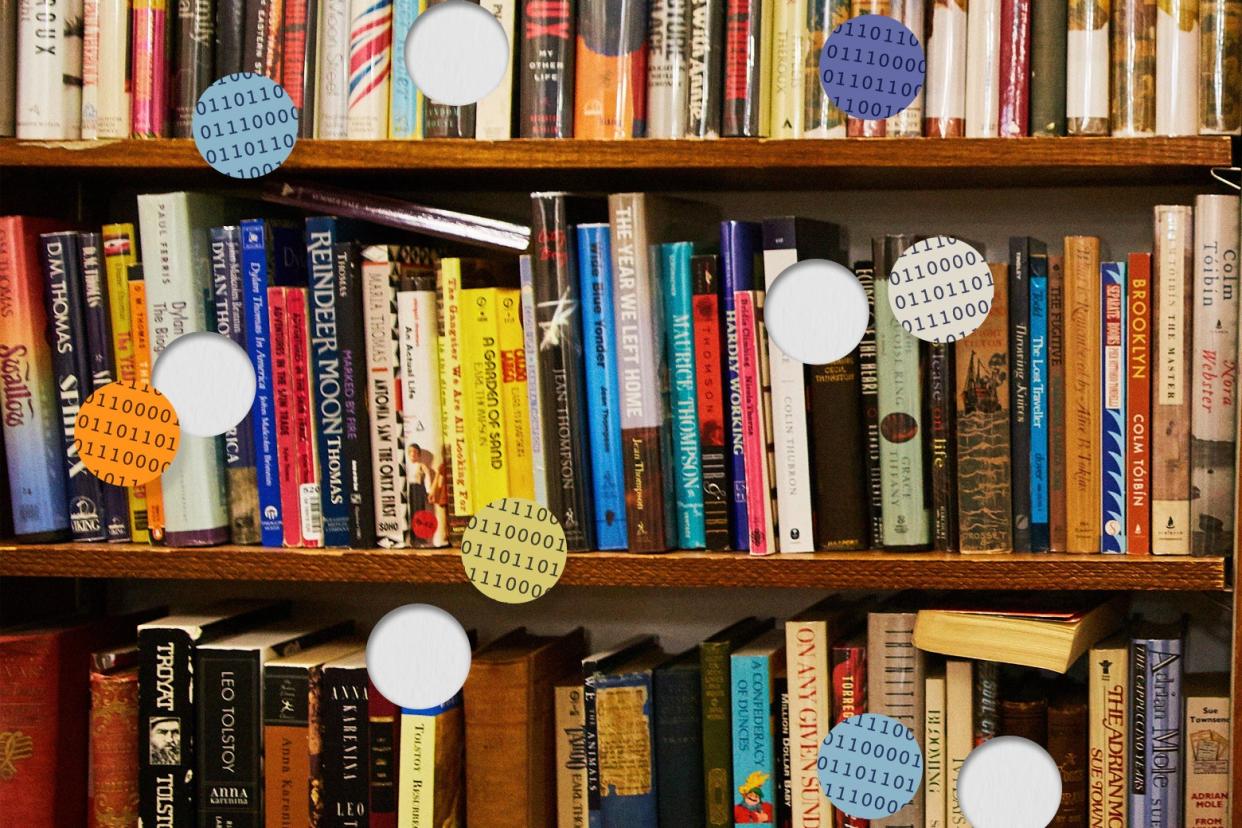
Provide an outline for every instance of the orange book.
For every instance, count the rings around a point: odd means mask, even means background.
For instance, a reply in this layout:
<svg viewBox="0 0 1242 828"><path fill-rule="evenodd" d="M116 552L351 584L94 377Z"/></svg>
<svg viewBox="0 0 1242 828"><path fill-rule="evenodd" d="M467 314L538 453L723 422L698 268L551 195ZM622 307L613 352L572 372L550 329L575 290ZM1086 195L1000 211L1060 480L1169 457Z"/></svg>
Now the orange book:
<svg viewBox="0 0 1242 828"><path fill-rule="evenodd" d="M151 384L151 362L145 287L142 264L130 265L128 285L134 356L135 380L140 384ZM165 521L161 482L157 479L141 487L147 509L147 519L150 542L157 543L163 540Z"/></svg>
<svg viewBox="0 0 1242 828"><path fill-rule="evenodd" d="M584 0L579 10L576 67L574 137L581 139L624 139L644 136L646 131L647 37L646 3L618 3L614 0Z"/></svg>
<svg viewBox="0 0 1242 828"><path fill-rule="evenodd" d="M1068 552L1088 553L1100 551L1101 501L1101 351L1100 250L1098 237L1068 236L1064 243L1064 318L1066 509Z"/></svg>

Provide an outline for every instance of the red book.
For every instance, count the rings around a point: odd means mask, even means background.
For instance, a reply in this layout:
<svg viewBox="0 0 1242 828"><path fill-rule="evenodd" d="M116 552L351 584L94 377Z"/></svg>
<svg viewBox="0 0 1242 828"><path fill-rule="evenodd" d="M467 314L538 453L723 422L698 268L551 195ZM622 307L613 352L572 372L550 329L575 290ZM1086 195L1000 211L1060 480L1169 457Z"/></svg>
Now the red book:
<svg viewBox="0 0 1242 828"><path fill-rule="evenodd" d="M722 341L718 257L714 255L693 256L692 267L694 281L693 308L693 324L696 370L695 374L703 477L706 544L708 550L727 550L730 542L729 516L731 489L728 480L722 364Z"/></svg>
<svg viewBox="0 0 1242 828"><path fill-rule="evenodd" d="M1151 291L1151 253L1131 253L1128 260L1129 293L1127 355L1126 421L1128 425L1126 468L1127 472L1127 550L1129 554L1150 554L1151 510L1150 496L1151 408L1152 400L1150 334L1152 300Z"/></svg>
<svg viewBox="0 0 1242 828"><path fill-rule="evenodd" d="M123 825L135 825L139 817L138 755L133 747L138 741L138 647L133 645L121 649L94 653L91 657L90 683L88 828L112 828Z"/></svg>
<svg viewBox="0 0 1242 828"><path fill-rule="evenodd" d="M832 680L832 722L834 726L853 716L867 712L867 684L866 639L865 633L833 645L830 656ZM867 828L870 824L868 820L845 815L839 808L834 810L835 828Z"/></svg>
<svg viewBox="0 0 1242 828"><path fill-rule="evenodd" d="M283 539L284 547L300 547L302 542L299 500L296 482L297 454L294 419L294 400L289 361L288 316L286 306L286 292L290 289L272 286L268 291L268 304L272 365L272 380L277 448L281 500Z"/></svg>
<svg viewBox="0 0 1242 828"><path fill-rule="evenodd" d="M1027 135L1029 130L1031 9L1031 0L1001 0L1000 45L999 132L1000 137L1022 137Z"/></svg>
<svg viewBox="0 0 1242 828"><path fill-rule="evenodd" d="M847 117L847 137L879 138L886 137L886 121L881 119L872 120Z"/></svg>
<svg viewBox="0 0 1242 828"><path fill-rule="evenodd" d="M295 458L294 481L302 547L313 548L322 546L323 541L318 478L318 459L314 429L309 353L309 334L307 308L307 289L298 287L284 287L290 392L292 403L292 430L295 453L289 456Z"/></svg>
<svg viewBox="0 0 1242 828"><path fill-rule="evenodd" d="M291 103L300 110L304 109L308 87L313 95L314 77L308 77L307 60L308 29L312 22L313 13L308 0L285 0L283 7L283 25L281 37L281 84L289 95Z"/></svg>
<svg viewBox="0 0 1242 828"><path fill-rule="evenodd" d="M171 22L167 3L160 0L134 0L132 8L131 73L131 116L133 137L146 138L167 137L171 133L169 127L170 81L172 74L170 70Z"/></svg>
<svg viewBox="0 0 1242 828"><path fill-rule="evenodd" d="M401 711L399 707L384 697L373 684L369 684L367 698L368 716L370 787L369 812L369 828L397 828L398 779Z"/></svg>

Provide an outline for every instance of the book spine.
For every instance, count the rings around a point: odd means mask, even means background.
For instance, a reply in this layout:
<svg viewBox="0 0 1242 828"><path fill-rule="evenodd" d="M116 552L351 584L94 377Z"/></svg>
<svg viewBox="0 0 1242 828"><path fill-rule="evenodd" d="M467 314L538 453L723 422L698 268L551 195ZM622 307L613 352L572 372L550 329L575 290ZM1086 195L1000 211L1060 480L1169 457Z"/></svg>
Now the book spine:
<svg viewBox="0 0 1242 828"><path fill-rule="evenodd" d="M1064 307L1065 332L1064 359L1066 383L1066 493L1067 551L1083 553L1098 552L1100 548L1101 502L1101 397L1100 342L1101 322L1099 241L1096 237L1074 236L1065 238Z"/></svg>
<svg viewBox="0 0 1242 828"><path fill-rule="evenodd" d="M734 654L730 659L733 735L733 778L745 802L745 791L759 793L759 801L755 805L745 804L734 807L734 824L753 820L748 814L745 820L738 820L737 810L757 810L759 815L767 815L767 822L775 822L776 799L776 763L773 709L774 703L774 678L771 661L766 655L750 656Z"/></svg>
<svg viewBox="0 0 1242 828"><path fill-rule="evenodd" d="M591 828L602 828L599 753L599 735L597 717L597 684L600 678L599 674L590 674L585 677L583 688L583 732L587 825Z"/></svg>
<svg viewBox="0 0 1242 828"><path fill-rule="evenodd" d="M925 401L931 464L930 477L932 500L931 522L932 548L938 551L956 551L958 547L958 524L954 387L955 388L954 347L947 343L930 343L927 347L927 357L924 362L924 386L927 390Z"/></svg>
<svg viewBox="0 0 1242 828"><path fill-rule="evenodd" d="M387 138L390 76L390 61L392 30L392 0L350 0L350 16L348 89L345 137L350 139L377 140Z"/></svg>
<svg viewBox="0 0 1242 828"><path fill-rule="evenodd" d="M1009 312L1008 346L1010 414L1012 517L1012 549L1016 552L1031 552L1030 458L1031 454L1030 353L1030 283L1033 240L1028 237L1010 237L1007 299Z"/></svg>
<svg viewBox="0 0 1242 828"><path fill-rule="evenodd" d="M263 546L278 547L283 543L282 503L280 489L274 388L279 377L273 371L272 352L274 343L270 331L270 314L268 304L268 276L267 229L262 219L241 223L241 239L246 346L255 371L256 385L255 401L251 414L255 450L261 537Z"/></svg>
<svg viewBox="0 0 1242 828"><path fill-rule="evenodd" d="M884 540L883 499L878 392L879 384L876 331L874 269L871 262L855 263L854 272L866 292L870 309L869 322L858 347L860 395L864 428L866 481L867 499L870 529L870 545L874 548L881 546Z"/></svg>
<svg viewBox="0 0 1242 828"><path fill-rule="evenodd" d="M546 445L549 470L549 507L562 525L569 550L581 551L592 547L593 504L587 494L586 481L591 479L585 437L581 324L578 316L580 305L576 271L576 257L563 196L534 196L532 229L536 318L540 333L539 352L540 399L548 403L542 410L544 435L552 440ZM624 286L618 292L619 301L624 302ZM642 550L631 541L632 551ZM649 497L651 489L642 494Z"/></svg>
<svg viewBox="0 0 1242 828"><path fill-rule="evenodd" d="M398 828L398 792L397 783L400 755L400 726L403 718L401 708L387 699L370 683L368 687L368 772L369 795L368 812L369 828Z"/></svg>
<svg viewBox="0 0 1242 828"><path fill-rule="evenodd" d="M523 30L520 47L521 75L519 82L519 138L569 138L574 136L574 95L577 10L572 0L557 2L526 2L522 7Z"/></svg>
<svg viewBox="0 0 1242 828"><path fill-rule="evenodd" d="M1101 445L1103 449L1101 475L1101 552L1126 553L1126 510L1125 455L1126 440L1125 431L1126 349L1125 345L1126 317L1126 271L1124 262L1102 262L1101 267L1102 346L1101 365L1102 382Z"/></svg>
<svg viewBox="0 0 1242 828"><path fill-rule="evenodd" d="M505 70L498 85L480 100L476 106L475 138L482 140L506 140L513 137L513 117L514 71L512 58L506 62ZM485 0L482 4L498 21L505 35L505 42L513 45L515 36L518 0Z"/></svg>
<svg viewBox="0 0 1242 828"><path fill-rule="evenodd" d="M556 686L554 704L555 726L554 732L556 771L556 828L587 828L587 810L585 798L586 778L584 740L583 689L581 685Z"/></svg>
<svg viewBox="0 0 1242 828"><path fill-rule="evenodd" d="M21 0L17 21L17 63L22 68L17 77L17 101L16 132L18 138L33 139L73 140L81 136L82 53L82 0L59 3L54 0Z"/></svg>
<svg viewBox="0 0 1242 828"><path fill-rule="evenodd" d="M1137 821L1147 816L1148 806L1150 757L1147 736L1149 711L1149 641L1141 639L1130 641L1129 673L1131 694L1129 721L1129 807L1131 820Z"/></svg>
<svg viewBox="0 0 1242 828"><path fill-rule="evenodd" d="M147 319L147 308L143 265L134 263L128 270L128 294L133 325L135 378L140 385L151 385L151 365ZM147 508L147 525L150 542L163 542L165 525L162 484L157 478L143 487Z"/></svg>
<svg viewBox="0 0 1242 828"><path fill-rule="evenodd" d="M772 138L801 138L804 130L803 77L804 62L802 52L806 21L807 0L773 0L772 38L760 48L770 49L772 66L769 86L761 90L761 94L769 98L771 133Z"/></svg>
<svg viewBox="0 0 1242 828"><path fill-rule="evenodd" d="M693 311L693 325L698 422L703 482L704 518L707 548L711 550L729 549L729 491L727 458L725 440L725 406L723 377L719 258L714 255L694 256L691 262L694 280Z"/></svg>
<svg viewBox="0 0 1242 828"><path fill-rule="evenodd" d="M15 35L17 27L17 4L11 1L0 6L0 25L10 36L0 44L0 64L10 81L6 84L0 87L0 137L14 137L16 130L16 84L12 81L16 78L17 54L18 47Z"/></svg>
<svg viewBox="0 0 1242 828"><path fill-rule="evenodd" d="M99 0L84 0L82 8L82 81L80 123L80 137L84 140L94 140L99 137L98 131L99 49L99 30L101 10ZM11 35L11 28L5 30L5 36Z"/></svg>
<svg viewBox="0 0 1242 828"><path fill-rule="evenodd" d="M348 136L349 90L351 79L350 64L351 0L320 0L318 9L317 66L315 97L317 110L314 137L322 139L342 139Z"/></svg>
<svg viewBox="0 0 1242 828"><path fill-rule="evenodd" d="M278 474L282 519L282 544L287 547L302 546L301 519L297 486L297 448L295 434L293 384L289 354L289 320L286 295L291 289L280 287L268 288L269 327L272 343L272 351L275 440L280 461Z"/></svg>
<svg viewBox="0 0 1242 828"><path fill-rule="evenodd" d="M1182 764L1183 760L1182 705L1183 642L1179 639L1136 639L1132 651L1132 675L1134 712L1132 716L1133 740L1142 740L1141 752L1137 749L1132 758L1131 821L1155 828L1171 828L1182 825Z"/></svg>
<svg viewBox="0 0 1242 828"><path fill-rule="evenodd" d="M465 387L462 369L461 296L460 260L456 259L441 259L439 267L439 315L441 343L440 352L440 373L443 380L443 423L449 466L450 516L450 534L456 538L464 529L459 516L471 515L476 509L472 507L465 424Z"/></svg>
<svg viewBox="0 0 1242 828"><path fill-rule="evenodd" d="M730 137L762 137L761 122L762 91L760 86L761 64L761 51L766 45L762 38L762 0L724 0L725 7L723 73L724 94L722 100L722 135Z"/></svg>
<svg viewBox="0 0 1242 828"><path fill-rule="evenodd" d="M1067 4L1055 3L1033 3L1031 47L1031 105L1030 112L1031 134L1035 136L1056 136L1065 134L1066 81L1067 17Z"/></svg>
<svg viewBox="0 0 1242 828"><path fill-rule="evenodd" d="M423 138L474 138L477 107L477 103L457 106L437 103L424 96L423 101L424 110L423 117ZM425 0L427 10L445 0Z"/></svg>
<svg viewBox="0 0 1242 828"><path fill-rule="evenodd" d="M924 781L925 828L946 828L947 784L946 747L945 742L947 717L945 677L941 668L934 675L928 674L925 683L925 696L924 719L925 741L924 753L926 766Z"/></svg>
<svg viewBox="0 0 1242 828"><path fill-rule="evenodd" d="M229 825L238 828L259 828L263 825L261 760L262 738L261 700L262 682L260 658L256 652L201 649L196 653L194 678L199 699L197 705L197 762L196 777L199 825Z"/></svg>
<svg viewBox="0 0 1242 828"><path fill-rule="evenodd" d="M1031 510L1031 552L1048 552L1050 543L1049 522L1049 423L1050 411L1049 388L1049 366L1048 259L1045 252L1038 252L1030 258L1030 456L1030 472L1029 487Z"/></svg>
<svg viewBox="0 0 1242 828"><path fill-rule="evenodd" d="M1156 104L1155 127L1158 135L1196 135L1199 129L1199 91L1200 43L1199 4L1188 0L1173 0L1165 5L1157 4L1155 31L1156 51L1155 90Z"/></svg>
<svg viewBox="0 0 1242 828"><path fill-rule="evenodd" d="M1184 825L1200 828L1222 828L1226 825L1230 778L1228 760L1224 758L1231 736L1231 712L1227 686L1192 689L1193 685L1186 691Z"/></svg>
<svg viewBox="0 0 1242 828"><path fill-rule="evenodd" d="M140 654L139 675L139 824L169 826L173 828L196 828L193 773L196 768L195 712L192 670L194 651L193 642L186 630L173 628L140 629L137 636Z"/></svg>
<svg viewBox="0 0 1242 828"><path fill-rule="evenodd" d="M763 384L760 348L762 348L756 316L762 312L762 301L757 290L743 290L735 293L738 335L740 390L740 401L743 417L743 432L748 500L747 504L749 549L751 555L767 555L775 552L773 511L770 495L771 480L768 475L767 446L763 407Z"/></svg>
<svg viewBox="0 0 1242 828"><path fill-rule="evenodd" d="M447 494L444 488L444 437L441 423L443 404L441 399L438 336L438 305L435 291L415 284L413 290L400 289L397 294L397 318L400 334L400 356L402 407L402 425L406 447L405 460L409 505L413 528L412 542L415 547L442 547L448 544Z"/></svg>
<svg viewBox="0 0 1242 828"><path fill-rule="evenodd" d="M791 736L791 754L792 761L789 785L791 789L792 819L794 828L809 828L825 824L832 807L818 781L817 764L820 746L834 723L830 718L832 711L840 709L840 704L835 704L836 670L835 662L829 673L829 628L825 621L812 619L791 619L785 623L785 675L796 677L789 700L789 716L798 724Z"/></svg>
<svg viewBox="0 0 1242 828"><path fill-rule="evenodd" d="M313 409L309 348L309 330L307 310L307 288L297 287L286 291L287 332L291 389L293 404L293 433L297 457L296 492L302 546L314 548L323 546L323 536L316 432Z"/></svg>
<svg viewBox="0 0 1242 828"><path fill-rule="evenodd" d="M1107 135L1109 128L1109 24L1108 4L1099 0L1086 0L1067 20L1066 59L1066 128L1069 135Z"/></svg>
<svg viewBox="0 0 1242 828"><path fill-rule="evenodd" d="M1149 554L1151 550L1151 513L1152 435L1151 318L1153 300L1150 253L1131 253L1128 260L1127 312L1126 401L1127 440L1125 477L1127 494L1126 501L1127 532L1126 549L1129 554Z"/></svg>
<svg viewBox="0 0 1242 828"><path fill-rule="evenodd" d="M722 75L724 47L723 43L725 4L724 0L689 0L690 26L688 57L687 103L688 111L685 134L691 137L706 138L718 138L721 133L721 117Z"/></svg>
<svg viewBox="0 0 1242 828"><path fill-rule="evenodd" d="M706 534L703 495L703 480L695 381L695 359L692 323L692 278L691 267L692 244L685 241L662 245L663 271L661 278L666 319L667 347L673 419L673 441L675 453L678 546L683 549L700 549L706 547Z"/></svg>
<svg viewBox="0 0 1242 828"><path fill-rule="evenodd" d="M135 745L139 744L138 685L138 671L132 668L111 673L90 672L90 739L89 743L90 793L89 828L105 828L109 826L137 824L139 793L138 781L139 763Z"/></svg>
<svg viewBox="0 0 1242 828"><path fill-rule="evenodd" d="M628 533L625 505L625 466L621 442L620 397L615 346L617 330L613 292L608 225L580 225L577 230L580 289L582 297L583 333L588 353L584 361L590 433L591 466L595 514L596 545L602 550L626 549Z"/></svg>
<svg viewBox="0 0 1242 828"><path fill-rule="evenodd" d="M224 441L229 498L231 541L236 544L256 544L260 542L260 514L257 487L256 459L252 415L248 413L238 424L224 433ZM235 226L211 228L211 256L216 332L229 338L241 348L246 348L245 309L240 247L240 229Z"/></svg>
<svg viewBox="0 0 1242 828"><path fill-rule="evenodd" d="M266 76L279 82L281 65L279 60L280 40L279 28L283 17L283 0L247 0L243 38L242 70Z"/></svg>
<svg viewBox="0 0 1242 828"><path fill-rule="evenodd" d="M1129 807L1128 782L1130 771L1128 752L1131 702L1128 647L1103 644L1091 649L1088 665L1088 705L1089 731L1087 781L1087 793L1090 804L1088 825L1092 828L1106 828L1113 825L1126 826Z"/></svg>
<svg viewBox="0 0 1242 828"><path fill-rule="evenodd" d="M859 354L854 352L832 363L811 367L809 389L811 421L817 424L811 436L811 454L815 472L812 478L814 501L816 548L830 550L853 550L869 548L869 496L865 458L866 444L857 438L864 433L862 404L859 382Z"/></svg>
<svg viewBox="0 0 1242 828"><path fill-rule="evenodd" d="M1088 727L1087 705L1080 701L1067 699L1050 705L1047 712L1047 750L1057 766L1062 780L1062 798L1056 815L1051 824L1056 827L1085 825L1084 814L1087 808L1086 770L1088 743L1087 735Z"/></svg>
<svg viewBox="0 0 1242 828"><path fill-rule="evenodd" d="M777 823L787 828L792 825L793 816L792 761L790 743L790 700L788 682L786 676L779 676L776 680L777 711L774 731L778 738L776 763L777 777Z"/></svg>
<svg viewBox="0 0 1242 828"><path fill-rule="evenodd" d="M658 820L661 825L686 825L701 828L705 823L702 779L699 773L702 761L700 693L700 676L696 665L691 669L682 669L679 664L677 669L656 668L653 675L655 750L655 789L657 793ZM660 791L677 792L677 796L659 795Z"/></svg>
<svg viewBox="0 0 1242 828"><path fill-rule="evenodd" d="M365 669L327 667L323 670L322 681L320 720L322 791L323 812L317 823L322 828L352 828L366 822L369 793L367 752L369 744L368 709L368 681Z"/></svg>
<svg viewBox="0 0 1242 828"><path fill-rule="evenodd" d="M179 3L176 15L177 29L175 40L177 52L173 83L173 137L192 137L191 122L197 100L214 79L213 53L214 41L215 3L210 0L193 0L187 3Z"/></svg>
<svg viewBox="0 0 1242 828"><path fill-rule="evenodd" d="M123 382L135 382L137 378L134 327L135 322L130 310L128 273L129 267L135 260L135 242L133 224L109 224L102 227L103 253L107 284L107 300L112 338L112 352L115 360L117 379ZM137 543L144 543L149 540L145 486L137 486L129 488L129 514L132 540Z"/></svg>
<svg viewBox="0 0 1242 828"><path fill-rule="evenodd" d="M477 509L508 496L508 459L504 450L503 408L500 393L500 360L497 292L495 288L462 290L462 301L463 375L466 379L465 394L465 427L471 498Z"/></svg>
<svg viewBox="0 0 1242 828"><path fill-rule="evenodd" d="M169 137L168 113L169 103L169 51L171 37L166 0L133 0L132 91L132 137L145 138Z"/></svg>
<svg viewBox="0 0 1242 828"><path fill-rule="evenodd" d="M886 137L887 122L883 120L867 120L848 116L846 120L846 133L848 137L862 137L877 138ZM853 0L850 4L853 17L867 14L888 15L891 5L880 0Z"/></svg>
<svg viewBox="0 0 1242 828"><path fill-rule="evenodd" d="M998 663L991 661L976 661L974 667L973 717L974 731L974 745L977 747L997 735L999 726L999 704L1000 680Z"/></svg>
<svg viewBox="0 0 1242 828"><path fill-rule="evenodd" d="M923 744L923 694L925 687L924 655L913 646L913 632L916 613L869 613L867 628L867 711L892 717L910 729L919 744ZM872 826L891 828L921 825L924 819L923 797L920 791L905 807L888 817L872 821ZM968 688L966 710L970 710L970 696ZM969 750L969 746L960 756L963 761ZM956 790L956 781L954 777L950 790Z"/></svg>
<svg viewBox="0 0 1242 828"><path fill-rule="evenodd" d="M310 825L310 792L311 788L310 745L312 740L318 744L319 735L310 733L311 672L318 668L270 667L263 669L262 709L263 713L263 805L266 825Z"/></svg>
<svg viewBox="0 0 1242 828"><path fill-rule="evenodd" d="M601 676L596 691L596 722L599 735L600 807L600 821L603 828L618 826L640 826L651 828L658 824L658 805L656 799L655 737L653 725L654 707L652 703L652 673L647 671ZM645 789L638 786L628 790L614 781L629 771L637 772L642 778L654 780ZM612 744L605 750L604 734L615 734L620 726L633 733L634 739Z"/></svg>
<svg viewBox="0 0 1242 828"><path fill-rule="evenodd" d="M965 137L981 138L996 137L999 133L1001 9L1002 0L983 0L972 4L967 21L965 127Z"/></svg>
<svg viewBox="0 0 1242 828"><path fill-rule="evenodd" d="M1049 372L1050 425L1049 432L1049 551L1064 552L1067 548L1067 470L1066 455L1067 443L1065 361L1064 271L1062 257L1049 256L1048 264Z"/></svg>
<svg viewBox="0 0 1242 828"><path fill-rule="evenodd" d="M575 81L574 137L589 139L623 139L645 137L647 128L646 89L648 50L647 3L615 4L597 0L579 0Z"/></svg>
<svg viewBox="0 0 1242 828"><path fill-rule="evenodd" d="M1237 408L1236 389L1238 342L1238 245L1239 199L1235 196L1198 195L1195 209L1192 365L1193 403L1191 422L1191 515L1192 553L1199 555L1229 555L1233 546L1235 495L1235 465Z"/></svg>
<svg viewBox="0 0 1242 828"><path fill-rule="evenodd" d="M373 487L375 502L375 528L378 546L385 548L402 548L408 546L411 528L407 512L407 490L398 381L399 377L399 348L395 286L392 281L392 268L386 247L374 246L363 249L362 276L364 321L366 326L366 354Z"/></svg>
<svg viewBox="0 0 1242 828"><path fill-rule="evenodd" d="M1006 442L1010 439L1011 396L1009 385L1013 380L1006 368L1009 364L1009 289L1003 265L992 265L993 296L988 316L973 334L956 342L957 454L960 539L962 553L1005 552L1014 550L1010 494L1015 482L1005 461L1012 455Z"/></svg>
<svg viewBox="0 0 1242 828"><path fill-rule="evenodd" d="M224 77L242 71L246 12L246 0L217 0L216 5L214 60L217 77Z"/></svg>
<svg viewBox="0 0 1242 828"><path fill-rule="evenodd" d="M1001 0L1000 25L1000 56L999 135L1003 137L1023 137L1029 134L1030 66L1031 0Z"/></svg>
<svg viewBox="0 0 1242 828"><path fill-rule="evenodd" d="M529 386L532 382L528 377L524 355L524 333L522 327L519 289L502 288L497 291L499 314L499 340L505 432L504 436L507 455L509 496L529 500L534 497L530 443ZM615 476L620 502L614 514L614 521L624 516L624 495L621 490L624 473L620 463L618 428L613 446L617 449L618 463ZM615 359L609 346L609 375L612 379L612 405L617 405ZM605 341L611 345L615 334L615 323L607 333ZM625 531L622 526L621 537L624 546ZM615 424L616 414L614 410L612 417Z"/></svg>
<svg viewBox="0 0 1242 828"><path fill-rule="evenodd" d="M803 63L802 76L803 80L802 101L804 107L803 120L805 137L826 138L844 137L846 132L845 115L835 104L820 81L819 58L827 39L837 26L849 19L851 11L850 4L839 0L807 0L802 59Z"/></svg>
<svg viewBox="0 0 1242 828"><path fill-rule="evenodd" d="M1242 45L1242 33L1238 31L1237 18L1239 10L1231 0L1207 0L1199 5L1201 41L1200 45L1199 134L1242 134L1242 113L1237 102L1225 90L1237 88L1242 81L1242 74L1233 59Z"/></svg>
<svg viewBox="0 0 1242 828"><path fill-rule="evenodd" d="M315 13L318 0L284 0L282 27L281 60L281 83L289 95L290 101L299 111L299 137L306 137L314 118L314 57Z"/></svg>
<svg viewBox="0 0 1242 828"><path fill-rule="evenodd" d="M732 745L730 656L728 643L705 640L700 646L701 703L703 737L703 766L706 821L707 828L732 828Z"/></svg>
<svg viewBox="0 0 1242 828"><path fill-rule="evenodd" d="M1157 554L1190 554L1192 533L1190 522L1191 471L1190 434L1192 416L1191 369L1193 286L1187 283L1192 279L1192 212L1189 206L1163 205L1155 207L1154 288L1153 351L1156 355L1153 392L1151 493L1152 497L1152 553Z"/></svg>
<svg viewBox="0 0 1242 828"><path fill-rule="evenodd" d="M1111 34L1112 38L1111 63L1111 135L1137 138L1155 135L1156 80L1156 1L1152 0L1112 0Z"/></svg>
<svg viewBox="0 0 1242 828"><path fill-rule="evenodd" d="M888 118L885 125L885 133L887 137L919 137L923 136L924 88L920 86L907 106L896 114ZM890 16L900 22L918 38L922 38L925 30L926 0L891 0ZM810 59L806 61L807 69L815 74L818 80L818 51L815 55L816 60L812 71Z"/></svg>
<svg viewBox="0 0 1242 828"><path fill-rule="evenodd" d="M973 662L949 658L946 663L946 733L945 737L948 792L946 806L947 825L966 828L970 825L963 813L958 795L958 786L961 770L973 747L973 705L972 701L973 683L972 676Z"/></svg>
<svg viewBox="0 0 1242 828"><path fill-rule="evenodd" d="M730 459L730 478L732 482L731 518L732 548L741 552L749 549L749 523L744 441L744 423L741 392L740 355L735 297L738 291L749 290L753 285L753 264L758 242L758 225L741 222L724 222L721 227L722 275L722 303L724 316L725 362L728 385L728 455Z"/></svg>
<svg viewBox="0 0 1242 828"><path fill-rule="evenodd" d="M546 507L548 501L546 464L542 426L542 402L538 377L538 340L532 267L529 256L523 256L519 258L521 308L524 345L524 365L527 378L528 410L528 433L530 437L531 465L535 502Z"/></svg>
<svg viewBox="0 0 1242 828"><path fill-rule="evenodd" d="M420 139L423 133L422 121L424 101L422 93L414 83L410 75L407 62L404 58L404 49L411 29L423 5L422 0L393 0L393 25L392 42L397 59L392 61L392 74L389 109L388 139Z"/></svg>
<svg viewBox="0 0 1242 828"><path fill-rule="evenodd" d="M940 0L933 2L927 40L926 105L924 123L924 131L927 136L940 138L963 137L965 133L967 42L968 20L966 9L951 1Z"/></svg>
<svg viewBox="0 0 1242 828"><path fill-rule="evenodd" d="M867 654L865 645L858 643L846 643L833 646L830 654L831 688L825 688L830 694L831 725L835 725L867 711ZM824 802L822 812L825 816L823 824L827 828L827 815L831 814L835 828L868 828L871 821L849 815L839 808L834 811L829 803ZM816 793L820 793L815 761L818 755L818 749L811 765ZM821 742L826 740L828 728L820 738ZM810 826L820 825L818 821L811 821Z"/></svg>
<svg viewBox="0 0 1242 828"><path fill-rule="evenodd" d="M649 63L646 81L647 106L649 114L647 138L681 138L687 134L687 121L689 113L689 73L690 0L651 0L649 11Z"/></svg>
<svg viewBox="0 0 1242 828"><path fill-rule="evenodd" d="M92 387L85 319L85 304L77 234L72 232L47 233L40 237L39 251L45 282L45 301L49 314L49 336L53 346L52 367L58 395L63 435L61 463L66 473L70 525L74 539L80 541L101 541L107 538L104 514L102 482L87 469L80 455L81 442L73 438L79 407L89 397Z"/></svg>

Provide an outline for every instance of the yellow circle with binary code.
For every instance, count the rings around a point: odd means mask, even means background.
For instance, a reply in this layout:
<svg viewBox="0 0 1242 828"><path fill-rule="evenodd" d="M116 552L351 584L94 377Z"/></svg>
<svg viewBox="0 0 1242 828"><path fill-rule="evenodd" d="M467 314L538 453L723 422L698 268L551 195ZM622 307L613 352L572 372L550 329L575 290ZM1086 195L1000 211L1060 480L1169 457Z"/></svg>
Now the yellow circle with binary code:
<svg viewBox="0 0 1242 828"><path fill-rule="evenodd" d="M503 498L491 502L471 518L464 532L461 547L461 559L468 579L484 595L504 603L525 603L541 597L555 585L563 573L566 562L566 545L564 532L557 518L546 508L528 500L516 498Z"/></svg>
<svg viewBox="0 0 1242 828"><path fill-rule="evenodd" d="M165 472L175 457L181 435L177 413L167 398L149 385L131 382L114 382L96 389L79 409L74 425L73 444L83 465L104 483L125 487L141 486L154 480Z"/></svg>
<svg viewBox="0 0 1242 828"><path fill-rule="evenodd" d="M232 178L253 179L268 174L283 164L293 150L299 131L299 111L282 85L257 73L241 72L228 75L215 81L198 97L192 117L192 132L199 154L216 170Z"/></svg>

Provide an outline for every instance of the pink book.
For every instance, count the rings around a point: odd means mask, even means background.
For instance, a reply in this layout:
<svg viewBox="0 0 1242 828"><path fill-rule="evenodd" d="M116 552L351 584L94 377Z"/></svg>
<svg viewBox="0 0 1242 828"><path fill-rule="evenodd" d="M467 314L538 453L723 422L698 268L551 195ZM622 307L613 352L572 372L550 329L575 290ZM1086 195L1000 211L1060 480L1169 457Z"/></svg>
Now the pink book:
<svg viewBox="0 0 1242 828"><path fill-rule="evenodd" d="M1028 134L1029 122L1031 13L1031 0L1001 0L1000 40L999 133L1000 137L1022 137Z"/></svg>
<svg viewBox="0 0 1242 828"><path fill-rule="evenodd" d="M286 294L295 288L272 287L267 290L272 364L272 381L276 430L277 456L282 459L278 465L282 518L283 544L287 547L299 547L303 545L300 516L299 492L297 486L297 452L294 421L294 401L289 354L289 321L286 304Z"/></svg>
<svg viewBox="0 0 1242 828"><path fill-rule="evenodd" d="M142 138L169 137L169 38L167 0L133 0L131 75L131 90L132 136Z"/></svg>
<svg viewBox="0 0 1242 828"><path fill-rule="evenodd" d="M740 390L743 427L743 450L747 487L747 503L749 527L750 553L756 557L775 553L773 508L771 494L772 478L768 464L768 430L765 421L764 382L762 359L766 348L762 340L760 317L762 313L762 292L752 291L735 292L735 302L738 338Z"/></svg>
<svg viewBox="0 0 1242 828"><path fill-rule="evenodd" d="M296 448L293 488L296 494L302 547L319 548L323 543L316 444L314 428L310 370L310 351L307 306L307 289L298 287L285 288L285 306L287 325L290 395L292 403L292 440Z"/></svg>

